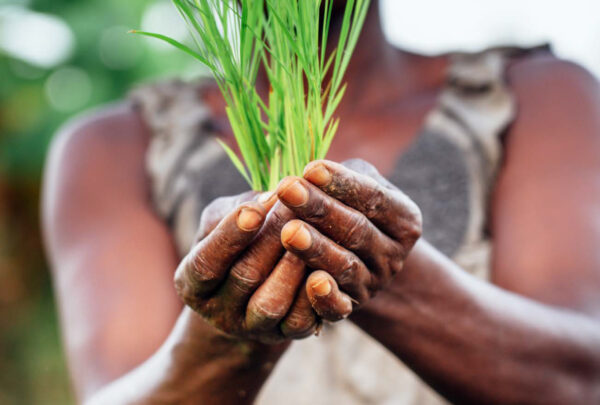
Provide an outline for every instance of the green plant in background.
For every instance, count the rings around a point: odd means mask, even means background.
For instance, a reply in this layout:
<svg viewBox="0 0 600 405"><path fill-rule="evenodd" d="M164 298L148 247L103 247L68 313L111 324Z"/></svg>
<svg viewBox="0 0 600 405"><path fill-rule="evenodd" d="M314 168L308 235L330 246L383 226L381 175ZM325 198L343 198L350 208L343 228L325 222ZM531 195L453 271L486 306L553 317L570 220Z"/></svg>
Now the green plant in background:
<svg viewBox="0 0 600 405"><path fill-rule="evenodd" d="M197 76L207 70L184 54L127 34L127 27L142 25L149 30L178 30L167 27L173 16L164 11L171 10L179 18L175 9L166 0L81 0L0 0L0 122L0 404L63 405L75 404L66 369L51 282L41 245L38 225L40 180L47 146L56 130L71 117L85 110L122 99L134 83L153 81L163 77L182 76ZM57 21L67 28L74 41L65 56L49 65L35 65L36 52L46 56L54 53L66 39L47 34L48 24L56 25ZM81 74L88 89L87 97L73 104L73 98L81 95ZM55 20L36 26L33 14ZM26 51L14 53L5 45L15 43ZM6 20L16 12L21 13L16 19ZM69 74L76 71L79 78Z"/></svg>
<svg viewBox="0 0 600 405"><path fill-rule="evenodd" d="M281 179L288 175L300 175L305 165L312 160L324 158L338 127L339 121L334 114L344 94L343 77L355 47L369 7L370 0L348 0L340 26L336 47L328 55L327 48L332 12L332 0L242 0L238 6L238 0L172 0L189 26L195 42L194 49L161 34L138 31L133 32L163 40L191 55L210 69L226 101L226 110L242 157L242 161L227 145L221 143L234 164L255 191L273 189ZM267 99L262 99L257 90L258 71L262 66L271 85Z"/></svg>

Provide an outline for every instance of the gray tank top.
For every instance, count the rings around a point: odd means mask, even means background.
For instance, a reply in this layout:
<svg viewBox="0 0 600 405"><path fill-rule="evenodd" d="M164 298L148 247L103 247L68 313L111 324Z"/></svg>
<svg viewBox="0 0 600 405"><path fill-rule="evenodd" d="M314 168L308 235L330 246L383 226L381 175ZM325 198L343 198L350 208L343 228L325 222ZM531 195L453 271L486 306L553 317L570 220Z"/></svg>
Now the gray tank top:
<svg viewBox="0 0 600 405"><path fill-rule="evenodd" d="M515 102L505 82L504 73L508 60L527 51L511 48L499 48L476 54L457 54L452 57L445 86L434 109L427 116L421 131L414 142L400 158L388 179L411 197L422 209L424 221L424 237L468 272L483 279L489 278L490 239L486 231L489 198L502 157L501 135L515 117ZM153 134L147 154L147 168L152 184L152 196L158 214L168 222L182 256L192 245L202 209L211 201L220 196L237 194L249 189L215 140L210 125L210 112L200 99L198 86L172 81L140 87L130 94ZM348 320L326 328L319 338L313 337L294 343L277 365L258 398L259 404L443 404L444 400L423 383L393 355Z"/></svg>

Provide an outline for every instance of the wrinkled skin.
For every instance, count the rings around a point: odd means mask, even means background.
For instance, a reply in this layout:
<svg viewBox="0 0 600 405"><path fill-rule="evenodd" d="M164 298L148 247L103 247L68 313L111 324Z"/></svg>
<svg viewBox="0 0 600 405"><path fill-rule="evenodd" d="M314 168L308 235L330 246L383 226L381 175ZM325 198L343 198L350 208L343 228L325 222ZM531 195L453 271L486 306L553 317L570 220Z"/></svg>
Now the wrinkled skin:
<svg viewBox="0 0 600 405"><path fill-rule="evenodd" d="M226 334L267 343L276 343L291 338L304 338L316 331L321 320L333 322L346 318L354 308L361 306L390 282L393 276L401 270L404 260L421 234L421 214L416 205L404 194L384 180L372 165L361 161L354 161L347 165L359 171L328 161L316 161L306 167L303 178L289 177L282 180L275 193L256 197L251 193L218 199L206 208L201 218L199 242L182 261L175 274L175 286L182 300L212 325Z"/></svg>
<svg viewBox="0 0 600 405"><path fill-rule="evenodd" d="M490 265L490 283L477 280L421 238L392 282L351 316L350 322L381 344L449 402L463 404L600 404L600 270L598 208L600 204L600 87L596 79L580 68L545 53L516 60L505 73L518 105L518 115L504 136L504 161L490 203L489 227L493 255ZM145 160L151 133L137 111L126 104L93 113L66 126L53 142L44 176L43 211L44 233L61 315L61 327L75 391L80 401L87 404L174 403L183 404L236 404L253 402L287 344L264 344L245 338L233 339L206 323L198 313L182 305L173 288L173 271L180 264L169 228L157 215L151 200ZM445 83L448 58L443 55L428 57L398 50L384 40L377 13L371 11L347 74L348 90L338 112L342 124L327 157L337 162L358 156L373 164L387 176L418 134ZM201 93L224 140L232 139L222 98L216 87ZM286 233L292 245L312 246L292 224ZM321 278L310 289L324 294L335 289ZM322 315L333 318L348 309L332 307L335 313ZM298 364L300 373L311 373L310 365ZM230 330L246 322L241 314ZM215 224L207 221L200 238ZM400 382L392 387L402 393L405 388ZM327 389L327 380L314 389ZM269 89L263 80L263 94ZM237 336L250 335L244 329Z"/></svg>

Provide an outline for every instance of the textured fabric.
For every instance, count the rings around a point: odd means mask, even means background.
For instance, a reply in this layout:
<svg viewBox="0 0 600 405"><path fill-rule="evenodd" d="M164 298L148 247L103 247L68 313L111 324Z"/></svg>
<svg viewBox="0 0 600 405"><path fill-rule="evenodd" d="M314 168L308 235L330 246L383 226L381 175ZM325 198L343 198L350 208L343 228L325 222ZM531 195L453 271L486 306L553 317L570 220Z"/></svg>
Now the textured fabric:
<svg viewBox="0 0 600 405"><path fill-rule="evenodd" d="M389 179L415 200L422 209L424 220L424 237L469 272L481 278L489 277L489 241L486 231L488 199L502 155L500 136L515 115L515 104L503 78L506 61L516 50L498 49L474 55L455 55L449 68L447 85L444 89L435 108L428 114L421 132L412 146L402 155ZM197 87L179 82L167 82L137 89L131 94L153 132L147 157L148 172L152 180L152 192L157 211L170 225L180 251L183 255L192 245L202 209L217 196L238 194L248 188L211 135L208 111L202 104ZM319 339L314 337L294 343L278 364L258 399L260 404L410 404L440 404L445 402L389 352L350 322L342 322L325 328Z"/></svg>

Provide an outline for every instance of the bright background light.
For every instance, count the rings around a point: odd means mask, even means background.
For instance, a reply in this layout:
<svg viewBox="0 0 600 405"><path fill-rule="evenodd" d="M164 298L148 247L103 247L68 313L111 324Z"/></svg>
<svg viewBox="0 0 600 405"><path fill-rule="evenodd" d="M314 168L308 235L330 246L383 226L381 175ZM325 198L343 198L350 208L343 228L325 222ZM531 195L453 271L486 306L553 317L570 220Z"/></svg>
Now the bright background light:
<svg viewBox="0 0 600 405"><path fill-rule="evenodd" d="M558 56L578 62L594 72L600 77L600 0L571 0L567 1L545 0L382 0L381 4L385 30L391 41L402 48L420 53L432 55L456 50L461 51L478 51L491 46L504 45L517 45L526 47L546 43L550 43Z"/></svg>
<svg viewBox="0 0 600 405"><path fill-rule="evenodd" d="M549 42L558 56L578 62L600 76L600 0L579 0L559 1L537 0L381 0L384 28L391 42L402 48L416 52L430 55L453 51L477 51L491 46L504 45L532 46ZM0 5L0 51L37 67L48 68L61 64L71 56L76 39L68 25L61 19L51 15L31 11L24 7ZM127 69L139 62L141 50L133 40L120 37L128 27L116 26L106 30L101 39L101 54L104 64L113 69ZM141 29L163 33L181 41L188 39L188 33L177 12L169 0L149 1L140 23ZM167 45L155 40L147 39L147 44L155 49L167 52L171 50Z"/></svg>
<svg viewBox="0 0 600 405"><path fill-rule="evenodd" d="M63 62L71 55L74 44L74 38L71 30L61 19L51 15L34 12L18 6L0 6L0 50L15 58L20 59L38 67L49 68Z"/></svg>
<svg viewBox="0 0 600 405"><path fill-rule="evenodd" d="M45 89L46 95L52 107L59 111L68 112L76 110L86 105L90 98L92 93L92 82L88 74L83 70L78 67L62 67L54 71L48 78L45 84Z"/></svg>
<svg viewBox="0 0 600 405"><path fill-rule="evenodd" d="M143 31L156 32L168 36L179 41L184 41L188 38L189 34L188 28L182 19L179 13L170 0L158 0L151 3L145 10L142 18L141 27ZM156 49L169 51L173 49L170 45L152 38L144 38L150 46Z"/></svg>

